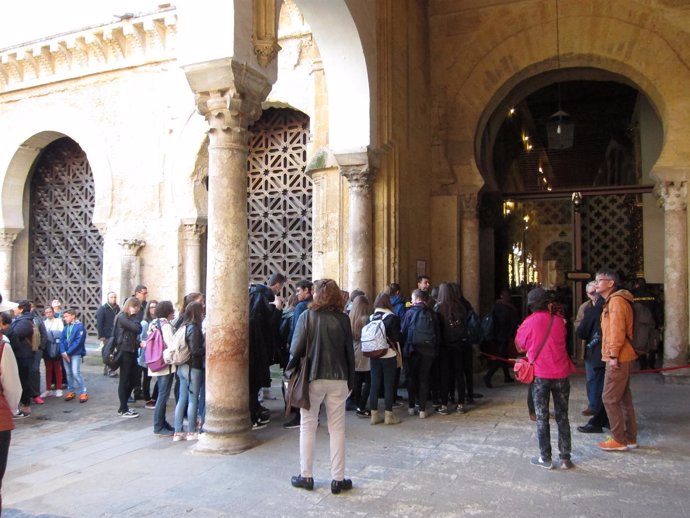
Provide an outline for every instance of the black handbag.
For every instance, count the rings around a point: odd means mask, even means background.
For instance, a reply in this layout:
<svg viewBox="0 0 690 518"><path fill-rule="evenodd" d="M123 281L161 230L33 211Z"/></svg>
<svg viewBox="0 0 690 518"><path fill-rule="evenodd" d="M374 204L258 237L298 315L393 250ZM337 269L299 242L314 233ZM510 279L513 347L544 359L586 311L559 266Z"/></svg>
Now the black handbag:
<svg viewBox="0 0 690 518"><path fill-rule="evenodd" d="M122 360L122 352L117 345L116 337L117 335L117 322L114 327L112 336L106 340L106 341L101 352L103 363L111 370L115 370L120 367Z"/></svg>

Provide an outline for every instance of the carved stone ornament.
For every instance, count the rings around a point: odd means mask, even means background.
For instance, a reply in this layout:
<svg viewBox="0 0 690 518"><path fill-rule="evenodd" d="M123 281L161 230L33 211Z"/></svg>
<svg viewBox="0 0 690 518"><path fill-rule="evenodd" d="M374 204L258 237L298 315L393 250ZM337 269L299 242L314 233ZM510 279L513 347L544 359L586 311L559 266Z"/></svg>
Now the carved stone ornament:
<svg viewBox="0 0 690 518"><path fill-rule="evenodd" d="M206 225L202 224L195 223L193 224L182 224L182 232L184 241L198 243L200 237L206 230Z"/></svg>
<svg viewBox="0 0 690 518"><path fill-rule="evenodd" d="M254 51L257 57L258 63L264 68L271 64L276 58L281 48L275 39L261 40L253 39Z"/></svg>
<svg viewBox="0 0 690 518"><path fill-rule="evenodd" d="M0 231L0 250L12 250L13 244L18 234L17 232L5 231Z"/></svg>
<svg viewBox="0 0 690 518"><path fill-rule="evenodd" d="M473 218L477 217L478 199L478 193L464 193L459 196L462 207L462 218Z"/></svg>
<svg viewBox="0 0 690 518"><path fill-rule="evenodd" d="M364 163L359 165L353 165L341 166L341 175L347 179L351 190L357 192L368 192L371 190L375 176L375 170Z"/></svg>
<svg viewBox="0 0 690 518"><path fill-rule="evenodd" d="M125 255L136 256L140 249L146 244L144 240L130 239L121 239L117 242L123 249Z"/></svg>
<svg viewBox="0 0 690 518"><path fill-rule="evenodd" d="M275 59L278 53L281 48L277 42L276 4L275 0L253 0L253 22L252 41L257 59L260 65L265 68Z"/></svg>
<svg viewBox="0 0 690 518"><path fill-rule="evenodd" d="M663 204L665 211L684 211L687 207L687 182L683 181L678 182L659 182L655 188Z"/></svg>

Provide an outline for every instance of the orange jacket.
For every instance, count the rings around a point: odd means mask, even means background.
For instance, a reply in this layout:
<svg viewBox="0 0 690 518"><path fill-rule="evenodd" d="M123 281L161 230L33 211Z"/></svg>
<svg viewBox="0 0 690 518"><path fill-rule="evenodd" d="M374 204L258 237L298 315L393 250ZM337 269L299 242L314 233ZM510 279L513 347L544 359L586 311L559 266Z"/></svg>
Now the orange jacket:
<svg viewBox="0 0 690 518"><path fill-rule="evenodd" d="M604 305L601 318L602 338L602 361L606 362L611 358L616 358L621 362L634 361L638 357L632 347L631 339L633 332L633 311L632 306L633 296L628 290L622 289L610 294Z"/></svg>

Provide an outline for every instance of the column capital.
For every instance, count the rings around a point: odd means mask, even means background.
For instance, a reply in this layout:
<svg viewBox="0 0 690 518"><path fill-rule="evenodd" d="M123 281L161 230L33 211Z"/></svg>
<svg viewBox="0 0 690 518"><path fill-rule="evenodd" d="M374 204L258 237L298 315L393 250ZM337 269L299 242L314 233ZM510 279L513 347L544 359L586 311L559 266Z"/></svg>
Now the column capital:
<svg viewBox="0 0 690 518"><path fill-rule="evenodd" d="M478 193L474 192L467 192L459 194L459 198L461 203L462 209L462 217L465 218L475 219L477 217L478 201Z"/></svg>
<svg viewBox="0 0 690 518"><path fill-rule="evenodd" d="M347 179L351 190L358 192L370 192L373 185L378 167L380 154L379 151L369 148L355 151L335 153L333 155L341 171L341 175Z"/></svg>
<svg viewBox="0 0 690 518"><path fill-rule="evenodd" d="M184 241L189 242L198 242L201 235L206 231L207 225L205 222L196 221L194 222L185 222L183 219L182 226L182 232Z"/></svg>
<svg viewBox="0 0 690 518"><path fill-rule="evenodd" d="M145 241L136 239L119 239L118 243L123 249L124 255L135 256L137 255L139 251L146 243Z"/></svg>
<svg viewBox="0 0 690 518"><path fill-rule="evenodd" d="M359 165L353 165L341 166L341 175L347 179L351 190L362 192L369 192L373 185L375 178L375 171L366 164Z"/></svg>
<svg viewBox="0 0 690 518"><path fill-rule="evenodd" d="M14 229L0 229L0 250L11 250L16 239L18 235L19 231Z"/></svg>
<svg viewBox="0 0 690 518"><path fill-rule="evenodd" d="M197 110L205 117L209 127L210 145L238 146L246 147L248 126L260 116L262 110L261 104L270 90L271 84L265 76L245 64L224 58L203 63L190 65L183 67L189 83L194 92Z"/></svg>
<svg viewBox="0 0 690 518"><path fill-rule="evenodd" d="M663 181L657 183L655 187L655 191L658 196L665 211L683 211L687 209L687 181Z"/></svg>

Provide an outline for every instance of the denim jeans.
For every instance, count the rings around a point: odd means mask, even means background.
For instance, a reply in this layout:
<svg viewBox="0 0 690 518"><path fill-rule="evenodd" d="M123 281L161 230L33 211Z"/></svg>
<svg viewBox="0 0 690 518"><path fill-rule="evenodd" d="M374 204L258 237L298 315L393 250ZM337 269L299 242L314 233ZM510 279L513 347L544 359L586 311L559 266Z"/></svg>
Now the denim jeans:
<svg viewBox="0 0 690 518"><path fill-rule="evenodd" d="M541 458L547 461L552 460L552 452L550 438L549 411L549 398L553 395L555 415L558 431L558 439L559 457L563 460L570 460L571 452L571 434L568 416L568 408L570 387L569 378L553 379L547 379L535 377L532 387L535 410L537 418L537 432Z"/></svg>
<svg viewBox="0 0 690 518"><path fill-rule="evenodd" d="M585 362L586 382L586 388L588 403L588 408L592 410L596 413L600 410L603 404L602 401L602 394L604 385L605 371L605 364L600 360L592 361L586 358Z"/></svg>
<svg viewBox="0 0 690 518"><path fill-rule="evenodd" d="M70 361L63 360L64 365L67 377L67 388L68 392L76 392L78 388L81 393L88 393L80 370L82 361L82 355L74 355L69 357Z"/></svg>
<svg viewBox="0 0 690 518"><path fill-rule="evenodd" d="M175 375L173 373L156 377L158 389L158 394L154 411L154 433L158 433L165 430L167 402L169 398L173 380Z"/></svg>
<svg viewBox="0 0 690 518"><path fill-rule="evenodd" d="M392 411L395 394L396 362L396 357L389 358L371 358L370 362L371 386L369 396L369 406L372 411L378 411L378 396L381 383L384 387L384 406L386 411Z"/></svg>
<svg viewBox="0 0 690 518"><path fill-rule="evenodd" d="M201 369L191 368L189 364L178 367L177 374L180 381L179 390L179 395L175 409L175 418L174 425L176 433L183 433L183 421L186 411L188 423L187 428L189 433L197 431L197 423L200 388L205 372Z"/></svg>

